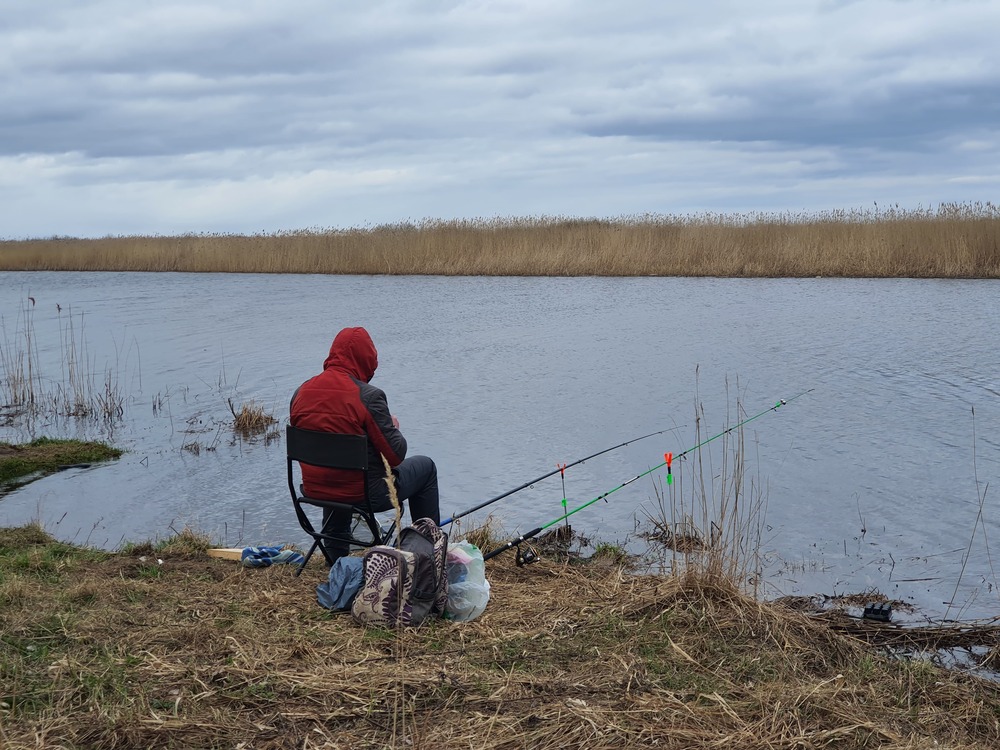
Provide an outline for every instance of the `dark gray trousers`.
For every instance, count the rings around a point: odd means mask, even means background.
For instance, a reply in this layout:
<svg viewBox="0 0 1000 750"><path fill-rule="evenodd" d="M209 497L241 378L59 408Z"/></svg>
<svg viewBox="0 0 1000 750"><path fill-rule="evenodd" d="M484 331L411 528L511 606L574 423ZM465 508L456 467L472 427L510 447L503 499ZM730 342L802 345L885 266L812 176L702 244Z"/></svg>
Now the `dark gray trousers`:
<svg viewBox="0 0 1000 750"><path fill-rule="evenodd" d="M431 518L436 524L440 524L439 494L436 465L429 457L418 455L404 459L393 471L398 499L408 505L411 521L420 518ZM391 510L392 506L384 476L370 479L369 492L374 510L378 512ZM352 514L333 510L324 510L323 523L329 533L346 534L350 533ZM349 553L349 545L328 541L323 544L329 556L334 560Z"/></svg>

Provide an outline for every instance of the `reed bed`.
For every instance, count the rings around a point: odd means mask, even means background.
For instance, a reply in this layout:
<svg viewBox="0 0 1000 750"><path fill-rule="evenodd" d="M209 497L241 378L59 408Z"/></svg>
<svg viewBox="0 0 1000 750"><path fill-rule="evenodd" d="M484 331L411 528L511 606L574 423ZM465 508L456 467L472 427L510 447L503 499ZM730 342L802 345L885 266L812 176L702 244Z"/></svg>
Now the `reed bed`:
<svg viewBox="0 0 1000 750"><path fill-rule="evenodd" d="M499 218L455 221L429 220L364 228L293 231L256 235L194 234L179 236L119 236L96 239L51 238L0 242L0 270L151 271L416 275L635 276L1000 278L1000 208L989 202L939 205L935 208L908 210L895 207L803 213L644 215L607 219L579 219L556 217Z"/></svg>
<svg viewBox="0 0 1000 750"><path fill-rule="evenodd" d="M64 545L32 526L0 530L0 745L11 750L40 747L348 748L720 748L995 748L1000 741L1000 685L919 662L887 659L861 639L837 632L820 619L748 597L717 575L634 576L613 565L569 565L547 561L517 569L508 554L488 563L492 600L484 615L469 624L438 621L396 632L365 628L316 606L314 588L327 574L323 565L311 565L299 579L288 566L246 570L236 563L207 558L191 539L134 546L115 555Z"/></svg>

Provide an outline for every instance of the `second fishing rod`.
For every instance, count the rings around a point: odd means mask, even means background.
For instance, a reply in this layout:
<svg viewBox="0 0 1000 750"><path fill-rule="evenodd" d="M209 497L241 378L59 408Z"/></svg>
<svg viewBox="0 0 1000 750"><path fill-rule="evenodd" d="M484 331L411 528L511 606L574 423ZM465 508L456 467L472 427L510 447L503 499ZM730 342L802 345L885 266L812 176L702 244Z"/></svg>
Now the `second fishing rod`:
<svg viewBox="0 0 1000 750"><path fill-rule="evenodd" d="M674 460L678 460L706 445L763 416L778 409L812 390L812 388L788 399L780 399L772 406L757 413L677 454L665 453L663 462L627 480L589 501L558 517L507 542L484 555L484 560L488 560L512 548L517 548L517 565L523 565L535 561L538 556L532 551L525 553L520 550L521 544L594 504L640 479L664 467L668 469L668 483L672 481L671 465Z"/></svg>
<svg viewBox="0 0 1000 750"><path fill-rule="evenodd" d="M462 512L453 515L441 521L438 526L443 527L459 519L529 487L558 473L564 474L565 470L610 452L624 447L636 442L655 436L680 429L679 427L673 427L630 439L611 447L602 450L568 464L559 464L556 469L521 484Z"/></svg>

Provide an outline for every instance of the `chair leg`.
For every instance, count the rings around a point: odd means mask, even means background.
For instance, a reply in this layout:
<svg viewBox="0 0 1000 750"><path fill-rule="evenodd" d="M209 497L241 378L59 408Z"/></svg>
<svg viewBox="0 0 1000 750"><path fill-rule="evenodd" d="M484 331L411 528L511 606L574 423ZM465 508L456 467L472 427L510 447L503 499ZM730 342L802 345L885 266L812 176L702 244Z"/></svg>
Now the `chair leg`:
<svg viewBox="0 0 1000 750"><path fill-rule="evenodd" d="M379 543L383 545L391 546L396 536L397 530L395 522L393 522L388 527L379 529Z"/></svg>
<svg viewBox="0 0 1000 750"><path fill-rule="evenodd" d="M323 523L317 539L320 543L320 548L329 566L333 566L340 557L350 554L350 539L353 535L351 526L353 515L349 514L345 515L324 509ZM343 539L330 539L329 535L341 536Z"/></svg>
<svg viewBox="0 0 1000 750"><path fill-rule="evenodd" d="M335 564L336 558L331 556L324 543L325 539L317 539L316 543L328 566L332 567Z"/></svg>
<svg viewBox="0 0 1000 750"><path fill-rule="evenodd" d="M302 562L298 567L295 573L295 576L298 577L309 561L319 544L319 540L314 540L314 541L308 552L305 556Z"/></svg>

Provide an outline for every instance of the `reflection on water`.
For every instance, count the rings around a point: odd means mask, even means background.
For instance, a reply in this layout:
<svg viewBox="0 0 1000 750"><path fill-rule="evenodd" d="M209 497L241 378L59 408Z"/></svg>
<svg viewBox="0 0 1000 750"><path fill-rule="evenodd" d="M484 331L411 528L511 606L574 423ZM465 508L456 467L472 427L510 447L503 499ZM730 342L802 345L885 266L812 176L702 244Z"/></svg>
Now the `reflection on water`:
<svg viewBox="0 0 1000 750"><path fill-rule="evenodd" d="M0 499L0 526L38 518L59 537L110 547L192 525L228 544L304 542L290 508L284 477L283 441L245 441L233 435L228 400L261 404L284 423L292 390L320 368L333 335L345 325L366 325L380 350L380 366L374 382L384 388L413 451L438 461L445 514L459 512L555 468L632 437L671 427L672 432L606 454L565 472L568 507L576 507L695 444L696 403L705 436L734 423L736 398L749 414L810 388L810 394L746 427L747 459L767 502L762 548L769 558L768 594L858 592L872 587L935 612L964 617L992 615L1000 604L988 545L1000 532L989 492L981 514L979 500L1000 471L1000 354L994 322L998 281L444 278L151 274L2 273L0 310L9 342L29 294L39 360L59 372L59 323L69 308L83 316L88 358L94 372L114 371L128 397L112 441L129 452L116 464L54 475ZM657 471L573 516L573 527L593 538L636 544L636 531L656 509L655 490L662 481ZM491 510L511 535L546 523L562 514L563 488L558 474L465 519L473 524ZM99 424L47 417L27 428L22 424L2 428L0 439L18 441L37 435L106 437ZM702 475L721 482L724 458L714 450Z"/></svg>

